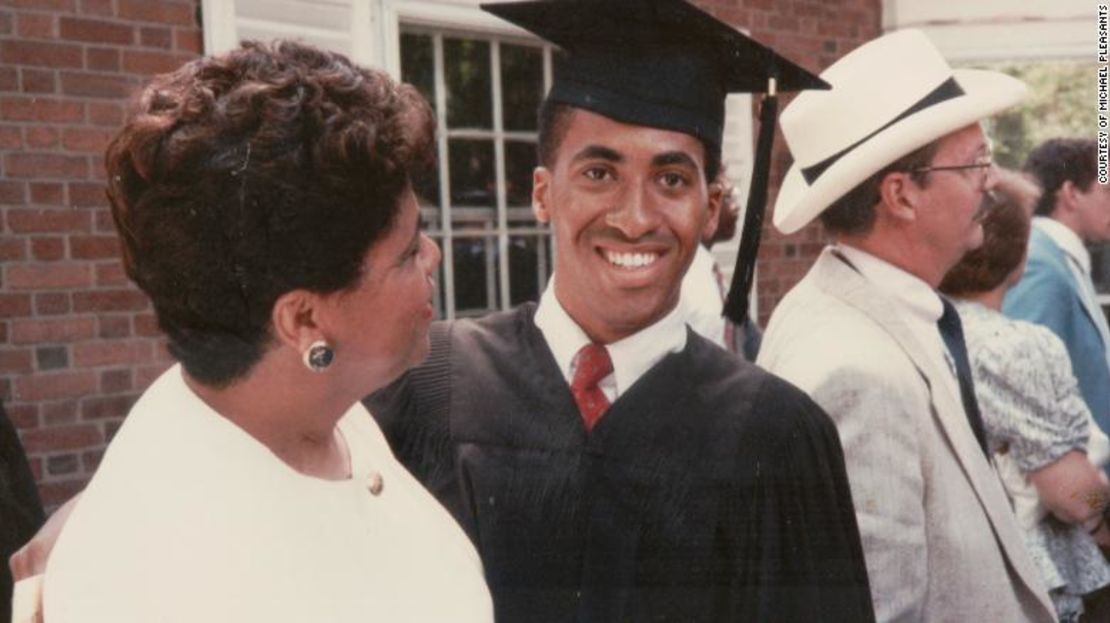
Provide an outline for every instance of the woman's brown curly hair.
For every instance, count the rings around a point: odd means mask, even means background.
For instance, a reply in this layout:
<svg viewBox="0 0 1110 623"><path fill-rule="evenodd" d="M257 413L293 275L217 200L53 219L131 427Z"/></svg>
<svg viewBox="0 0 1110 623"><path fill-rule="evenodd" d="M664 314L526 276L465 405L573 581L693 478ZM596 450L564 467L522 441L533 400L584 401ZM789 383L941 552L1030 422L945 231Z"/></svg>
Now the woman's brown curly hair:
<svg viewBox="0 0 1110 623"><path fill-rule="evenodd" d="M253 42L220 57L198 59L169 74L158 76L139 94L134 111L108 146L106 157L112 213L122 241L124 265L128 275L151 299L170 348L191 376L208 385L223 386L246 374L270 344L269 324L273 304L282 293L301 288L324 294L356 285L365 253L391 228L405 187L432 162L434 129L430 108L413 87L397 84L382 72L357 67L341 55L288 41L267 45ZM367 318L367 331L386 330Z"/></svg>
<svg viewBox="0 0 1110 623"><path fill-rule="evenodd" d="M982 221L983 241L979 248L969 252L946 274L938 289L949 296L963 297L989 292L1002 285L1015 269L1022 265L1031 229L1031 211L1040 190L1033 182L1014 172L999 171L999 183L994 192L994 206Z"/></svg>

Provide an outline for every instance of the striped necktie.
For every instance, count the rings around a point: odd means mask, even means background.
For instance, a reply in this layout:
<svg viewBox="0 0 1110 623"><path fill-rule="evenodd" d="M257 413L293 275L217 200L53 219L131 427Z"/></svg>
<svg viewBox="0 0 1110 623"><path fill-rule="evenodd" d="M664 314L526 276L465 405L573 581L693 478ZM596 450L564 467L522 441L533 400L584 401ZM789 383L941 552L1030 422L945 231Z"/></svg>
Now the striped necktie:
<svg viewBox="0 0 1110 623"><path fill-rule="evenodd" d="M599 386L599 382L614 371L609 354L603 345L591 343L583 347L576 356L575 370L570 388L581 414L586 430L590 431L611 404Z"/></svg>

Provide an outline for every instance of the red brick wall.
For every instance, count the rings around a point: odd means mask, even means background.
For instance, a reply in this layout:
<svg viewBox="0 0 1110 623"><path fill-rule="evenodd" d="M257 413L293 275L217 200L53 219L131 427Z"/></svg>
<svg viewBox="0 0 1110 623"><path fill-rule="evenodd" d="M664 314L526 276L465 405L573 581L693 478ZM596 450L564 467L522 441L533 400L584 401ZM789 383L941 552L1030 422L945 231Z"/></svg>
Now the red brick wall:
<svg viewBox="0 0 1110 623"><path fill-rule="evenodd" d="M121 268L113 225L104 199L102 153L112 131L120 124L128 95L147 75L172 69L199 53L203 40L196 20L197 0L0 0L0 395L20 432L47 506L54 506L82 486L95 468L104 447L137 395L168 364L147 299L129 284Z"/></svg>
<svg viewBox="0 0 1110 623"><path fill-rule="evenodd" d="M817 74L848 52L881 33L881 0L695 0L697 4L712 12L719 18L747 30L756 39ZM812 225L791 236L784 236L772 227L770 217L779 184L792 161L780 131L777 135L771 177L771 188L759 256L758 289L759 323L765 324L778 301L807 271L827 240L819 225ZM783 98L780 106L791 101L788 96Z"/></svg>
<svg viewBox="0 0 1110 623"><path fill-rule="evenodd" d="M122 272L113 228L104 198L101 153L110 134L120 123L128 94L149 74L170 70L201 51L201 34L196 19L197 0L0 0L0 367L0 394L21 434L47 506L55 506L83 486L95 468L106 443L137 396L168 363L146 298L131 286ZM785 0L697 0L699 4L809 68L817 71L880 31L880 0L789 1ZM759 305L764 323L775 303L806 271L824 241L816 227L787 238L776 233L767 221L760 257ZM790 163L780 135L771 179L776 185Z"/></svg>

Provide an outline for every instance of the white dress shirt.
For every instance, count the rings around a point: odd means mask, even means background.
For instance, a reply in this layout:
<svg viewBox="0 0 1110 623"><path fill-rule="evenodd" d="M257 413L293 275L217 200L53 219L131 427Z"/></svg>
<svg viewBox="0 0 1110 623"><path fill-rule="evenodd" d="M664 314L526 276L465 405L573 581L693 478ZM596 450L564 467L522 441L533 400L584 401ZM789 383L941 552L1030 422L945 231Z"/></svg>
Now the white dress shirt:
<svg viewBox="0 0 1110 623"><path fill-rule="evenodd" d="M847 245L840 244L835 247L836 252L846 259L862 276L888 294L899 303L906 312L904 320L914 337L934 360L950 372L946 378L953 393L957 398L961 395L954 362L941 337L937 324L943 313L943 305L939 296L932 287L920 278L869 253Z"/></svg>
<svg viewBox="0 0 1110 623"><path fill-rule="evenodd" d="M634 334L605 346L612 360L614 372L599 382L599 387L612 403L644 374L669 353L682 351L686 344L686 327L679 305L656 323ZM573 377L576 363L576 356L581 348L590 343L590 339L582 329L569 315L557 299L554 286L557 276L553 275L539 302L534 319L568 384Z"/></svg>

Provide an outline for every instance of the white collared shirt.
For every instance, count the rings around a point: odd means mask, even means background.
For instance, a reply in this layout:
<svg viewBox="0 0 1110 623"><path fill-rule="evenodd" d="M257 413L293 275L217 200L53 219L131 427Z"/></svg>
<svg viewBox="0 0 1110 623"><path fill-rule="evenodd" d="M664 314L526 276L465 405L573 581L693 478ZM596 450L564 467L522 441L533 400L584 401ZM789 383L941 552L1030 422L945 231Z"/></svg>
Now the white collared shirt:
<svg viewBox="0 0 1110 623"><path fill-rule="evenodd" d="M605 346L612 360L614 372L600 381L599 386L611 403L627 390L644 374L669 353L682 351L686 344L686 328L679 306L655 323L629 336ZM554 286L556 278L554 274L541 298L535 314L534 321L544 338L568 384L572 381L578 351L592 341L582 329L569 315L557 299Z"/></svg>
<svg viewBox="0 0 1110 623"><path fill-rule="evenodd" d="M927 351L934 360L950 372L946 379L955 396L961 395L953 359L942 339L937 324L943 313L943 305L940 297L932 287L920 278L869 253L844 244L837 244L835 249L856 268L862 276L898 301L906 312L904 319L913 336Z"/></svg>

